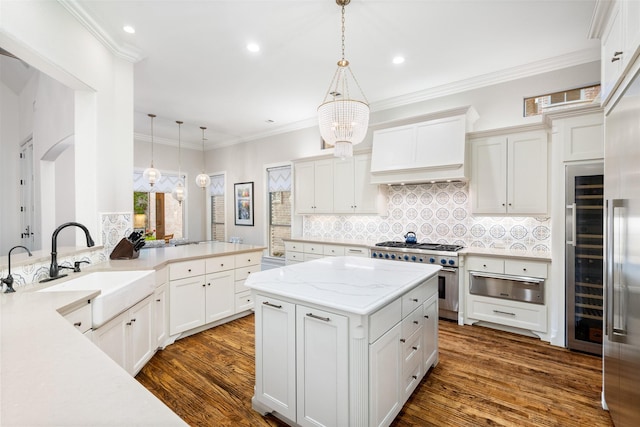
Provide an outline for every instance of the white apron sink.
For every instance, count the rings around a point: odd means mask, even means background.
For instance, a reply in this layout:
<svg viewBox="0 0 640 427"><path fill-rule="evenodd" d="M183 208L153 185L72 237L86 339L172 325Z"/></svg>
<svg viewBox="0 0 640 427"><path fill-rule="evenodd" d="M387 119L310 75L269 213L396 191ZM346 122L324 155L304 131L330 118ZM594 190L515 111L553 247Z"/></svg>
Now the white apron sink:
<svg viewBox="0 0 640 427"><path fill-rule="evenodd" d="M111 271L95 272L43 289L37 292L54 292L96 290L101 292L92 302L92 327L95 329L144 298L153 293L155 286L154 270L146 271Z"/></svg>

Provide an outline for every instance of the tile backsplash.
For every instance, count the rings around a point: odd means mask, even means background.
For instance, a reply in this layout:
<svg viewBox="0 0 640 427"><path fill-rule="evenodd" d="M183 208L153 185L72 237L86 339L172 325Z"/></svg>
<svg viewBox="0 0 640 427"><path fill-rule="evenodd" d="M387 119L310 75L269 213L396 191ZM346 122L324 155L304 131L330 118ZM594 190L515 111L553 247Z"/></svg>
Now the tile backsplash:
<svg viewBox="0 0 640 427"><path fill-rule="evenodd" d="M305 216L303 223L303 237L312 238L348 239L377 241L404 240L404 235L410 231L415 232L419 242L432 242L462 245L466 247L499 248L537 252L551 252L551 222L549 217L525 217L503 216L493 217L472 215L469 194L468 183L456 182L412 185L395 185L389 187L388 202L388 216Z"/></svg>

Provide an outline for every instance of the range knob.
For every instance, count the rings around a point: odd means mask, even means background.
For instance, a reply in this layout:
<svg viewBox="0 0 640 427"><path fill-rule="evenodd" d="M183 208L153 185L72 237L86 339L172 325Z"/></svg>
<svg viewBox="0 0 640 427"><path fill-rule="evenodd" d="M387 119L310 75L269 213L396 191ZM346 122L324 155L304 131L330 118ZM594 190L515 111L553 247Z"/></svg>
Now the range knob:
<svg viewBox="0 0 640 427"><path fill-rule="evenodd" d="M390 256L389 254L385 254L384 256L387 260L388 258L389 260Z"/></svg>
<svg viewBox="0 0 640 427"><path fill-rule="evenodd" d="M404 255L404 257L403 257L405 261L408 261L409 260L409 256L408 255Z"/></svg>
<svg viewBox="0 0 640 427"><path fill-rule="evenodd" d="M395 253L394 255L393 253L391 256L391 259L395 259L396 257Z"/></svg>
<svg viewBox="0 0 640 427"><path fill-rule="evenodd" d="M423 263L421 262L423 262L423 258L419 258L419 262Z"/></svg>
<svg viewBox="0 0 640 427"><path fill-rule="evenodd" d="M415 255L411 257L412 261L414 261L415 262L417 258Z"/></svg>
<svg viewBox="0 0 640 427"><path fill-rule="evenodd" d="M377 253L373 252L372 255L373 258L376 258L378 256Z"/></svg>
<svg viewBox="0 0 640 427"><path fill-rule="evenodd" d="M451 258L448 262L449 265L454 265L455 263L456 262L452 259Z"/></svg>
<svg viewBox="0 0 640 427"><path fill-rule="evenodd" d="M429 262L431 263L435 263L435 258L431 257L430 259L429 257Z"/></svg>
<svg viewBox="0 0 640 427"><path fill-rule="evenodd" d="M441 264L446 265L446 260L444 259L442 259L440 260Z"/></svg>

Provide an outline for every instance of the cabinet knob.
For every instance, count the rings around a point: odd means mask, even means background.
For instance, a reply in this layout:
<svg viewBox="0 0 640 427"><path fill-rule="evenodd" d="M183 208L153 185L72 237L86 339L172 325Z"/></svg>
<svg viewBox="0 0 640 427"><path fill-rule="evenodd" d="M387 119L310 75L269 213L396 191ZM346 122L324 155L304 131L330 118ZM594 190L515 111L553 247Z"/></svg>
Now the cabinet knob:
<svg viewBox="0 0 640 427"><path fill-rule="evenodd" d="M423 317L427 319L430 317L427 315L426 315Z"/></svg>
<svg viewBox="0 0 640 427"><path fill-rule="evenodd" d="M523 268L523 271L527 271L527 269L525 268Z"/></svg>
<svg viewBox="0 0 640 427"><path fill-rule="evenodd" d="M156 302L161 302L161 299L156 299Z"/></svg>
<svg viewBox="0 0 640 427"><path fill-rule="evenodd" d="M415 302L417 303L419 300L415 298L410 299L412 300L410 301Z"/></svg>
<svg viewBox="0 0 640 427"><path fill-rule="evenodd" d="M205 287L206 285L207 284L202 284L202 287Z"/></svg>
<svg viewBox="0 0 640 427"><path fill-rule="evenodd" d="M209 283L207 283L207 286L211 286L211 284Z"/></svg>
<svg viewBox="0 0 640 427"><path fill-rule="evenodd" d="M82 324L82 322L75 322L74 325L76 327L80 327Z"/></svg>
<svg viewBox="0 0 640 427"><path fill-rule="evenodd" d="M224 263L221 263L220 266L223 267L224 267Z"/></svg>
<svg viewBox="0 0 640 427"><path fill-rule="evenodd" d="M413 379L417 379L417 376L413 375L412 377Z"/></svg>
<svg viewBox="0 0 640 427"><path fill-rule="evenodd" d="M418 347L414 346L412 346L412 349L415 351L419 350L418 349Z"/></svg>
<svg viewBox="0 0 640 427"><path fill-rule="evenodd" d="M417 325L418 323L419 325L419 322L415 320L412 322Z"/></svg>
<svg viewBox="0 0 640 427"><path fill-rule="evenodd" d="M188 268L188 272L191 272L193 270L189 269Z"/></svg>
<svg viewBox="0 0 640 427"><path fill-rule="evenodd" d="M487 265L485 264L483 264L483 268L487 268Z"/></svg>
<svg viewBox="0 0 640 427"><path fill-rule="evenodd" d="M505 206L505 203L502 203L502 206Z"/></svg>
<svg viewBox="0 0 640 427"><path fill-rule="evenodd" d="M400 342L405 343L406 341L403 337L402 339L401 337Z"/></svg>
<svg viewBox="0 0 640 427"><path fill-rule="evenodd" d="M131 321L131 322L135 322L136 320L136 318L132 318Z"/></svg>

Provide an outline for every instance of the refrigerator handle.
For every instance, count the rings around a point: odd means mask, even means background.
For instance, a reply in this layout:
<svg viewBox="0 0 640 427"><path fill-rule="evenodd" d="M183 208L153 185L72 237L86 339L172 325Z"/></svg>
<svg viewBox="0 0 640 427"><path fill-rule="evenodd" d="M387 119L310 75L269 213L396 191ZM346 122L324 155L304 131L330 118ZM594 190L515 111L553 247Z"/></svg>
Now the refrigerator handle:
<svg viewBox="0 0 640 427"><path fill-rule="evenodd" d="M571 214L570 217L567 213L567 223L571 217L570 224L566 224L567 234L570 230L571 235L566 237L566 244L576 247L576 203L566 205L567 210L571 210Z"/></svg>
<svg viewBox="0 0 640 427"><path fill-rule="evenodd" d="M626 339L626 311L624 297L618 302L619 293L624 289L621 254L624 244L622 237L624 234L623 226L624 214L620 212L624 207L624 201L620 199L607 200L606 208L607 210L607 250L606 265L607 301L606 332L610 340L616 342L624 342Z"/></svg>

